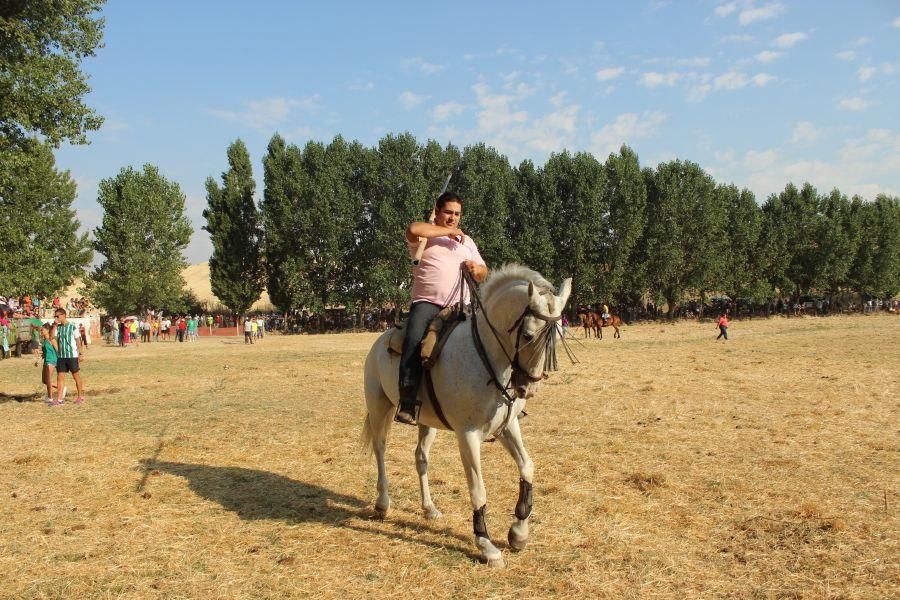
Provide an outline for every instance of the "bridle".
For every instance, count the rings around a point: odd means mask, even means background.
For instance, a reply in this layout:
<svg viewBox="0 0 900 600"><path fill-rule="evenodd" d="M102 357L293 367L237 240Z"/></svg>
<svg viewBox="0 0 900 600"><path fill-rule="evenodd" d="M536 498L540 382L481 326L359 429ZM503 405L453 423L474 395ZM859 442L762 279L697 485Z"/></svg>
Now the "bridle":
<svg viewBox="0 0 900 600"><path fill-rule="evenodd" d="M550 370L558 370L558 363L556 353L556 342L559 329L558 322L563 317L542 314L534 311L529 303L507 332L509 334L516 330L516 339L513 356L508 353L501 335L490 321L486 309L478 292L477 285L471 273L462 264L461 275L463 283L460 287L460 314L464 314L462 308L467 286L473 299L471 312L472 334L475 347L489 375L489 380L499 391L510 412L515 399L508 391L524 380L533 383L546 379ZM500 382L488 357L477 327L478 308L512 368L510 379L505 385ZM533 344L539 348L543 345L545 358L541 377L536 377L520 364L521 349ZM529 316L545 322L545 325L522 344L525 321ZM571 360L576 361L564 338L560 337L564 348ZM540 294L551 294L552 292L545 290Z"/></svg>

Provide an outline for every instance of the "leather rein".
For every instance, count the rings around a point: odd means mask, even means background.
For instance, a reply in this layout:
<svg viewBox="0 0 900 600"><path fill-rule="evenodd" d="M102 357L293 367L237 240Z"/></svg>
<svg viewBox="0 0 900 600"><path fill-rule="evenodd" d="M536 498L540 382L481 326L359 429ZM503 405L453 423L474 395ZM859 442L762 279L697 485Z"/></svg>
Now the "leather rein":
<svg viewBox="0 0 900 600"><path fill-rule="evenodd" d="M515 399L509 392L516 377L533 383L547 378L549 370L558 370L556 347L557 323L563 315L554 317L535 312L529 304L506 332L511 333L516 329L516 340L513 357L508 353L501 335L491 322L477 289L477 285L471 273L462 266L461 271L464 284L461 288L468 287L473 299L471 316L473 341L477 352L489 375L489 380L499 391L510 410ZM477 326L477 316L479 308L490 330L499 344L513 371L509 381L504 386L499 380L488 357ZM522 367L519 361L521 349L530 344L543 344L546 352L542 377L533 377L528 370ZM546 323L524 346L522 342L525 320L529 315ZM464 297L465 290L461 289L460 305Z"/></svg>

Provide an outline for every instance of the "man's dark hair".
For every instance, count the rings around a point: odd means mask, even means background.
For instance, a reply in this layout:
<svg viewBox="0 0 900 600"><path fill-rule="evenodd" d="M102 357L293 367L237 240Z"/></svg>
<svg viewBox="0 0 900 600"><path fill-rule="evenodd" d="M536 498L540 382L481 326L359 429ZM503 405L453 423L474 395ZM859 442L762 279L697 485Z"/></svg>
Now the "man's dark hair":
<svg viewBox="0 0 900 600"><path fill-rule="evenodd" d="M436 205L436 211L440 211L449 202L456 202L462 204L462 199L454 192L447 191L442 194L437 200Z"/></svg>
<svg viewBox="0 0 900 600"><path fill-rule="evenodd" d="M55 315L65 315L66 313L65 309L61 308L57 308L54 312Z"/></svg>

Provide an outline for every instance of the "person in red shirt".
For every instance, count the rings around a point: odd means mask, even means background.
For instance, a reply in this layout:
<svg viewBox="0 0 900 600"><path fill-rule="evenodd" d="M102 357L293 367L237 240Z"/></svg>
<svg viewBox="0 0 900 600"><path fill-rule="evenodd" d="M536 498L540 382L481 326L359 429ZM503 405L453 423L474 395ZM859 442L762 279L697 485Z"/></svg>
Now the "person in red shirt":
<svg viewBox="0 0 900 600"><path fill-rule="evenodd" d="M727 330L729 325L727 317L727 313L723 313L719 318L717 323L717 327L720 332L716 339L717 340L723 337L727 342L728 338Z"/></svg>

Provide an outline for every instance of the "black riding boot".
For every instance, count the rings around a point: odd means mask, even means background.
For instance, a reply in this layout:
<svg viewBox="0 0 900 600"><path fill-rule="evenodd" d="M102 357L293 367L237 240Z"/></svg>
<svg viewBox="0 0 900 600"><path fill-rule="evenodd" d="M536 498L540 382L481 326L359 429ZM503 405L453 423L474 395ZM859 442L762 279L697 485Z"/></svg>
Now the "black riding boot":
<svg viewBox="0 0 900 600"><path fill-rule="evenodd" d="M441 310L440 306L427 302L418 302L411 305L405 333L399 368L399 381L400 401L398 411L394 420L401 423L416 425L417 421L419 408L421 403L417 396L422 376L423 370L420 354L421 348L421 341L432 318Z"/></svg>
<svg viewBox="0 0 900 600"><path fill-rule="evenodd" d="M419 411L421 404L417 396L415 387L404 387L400 389L400 398L398 411L395 417L395 421L406 424L416 425Z"/></svg>

